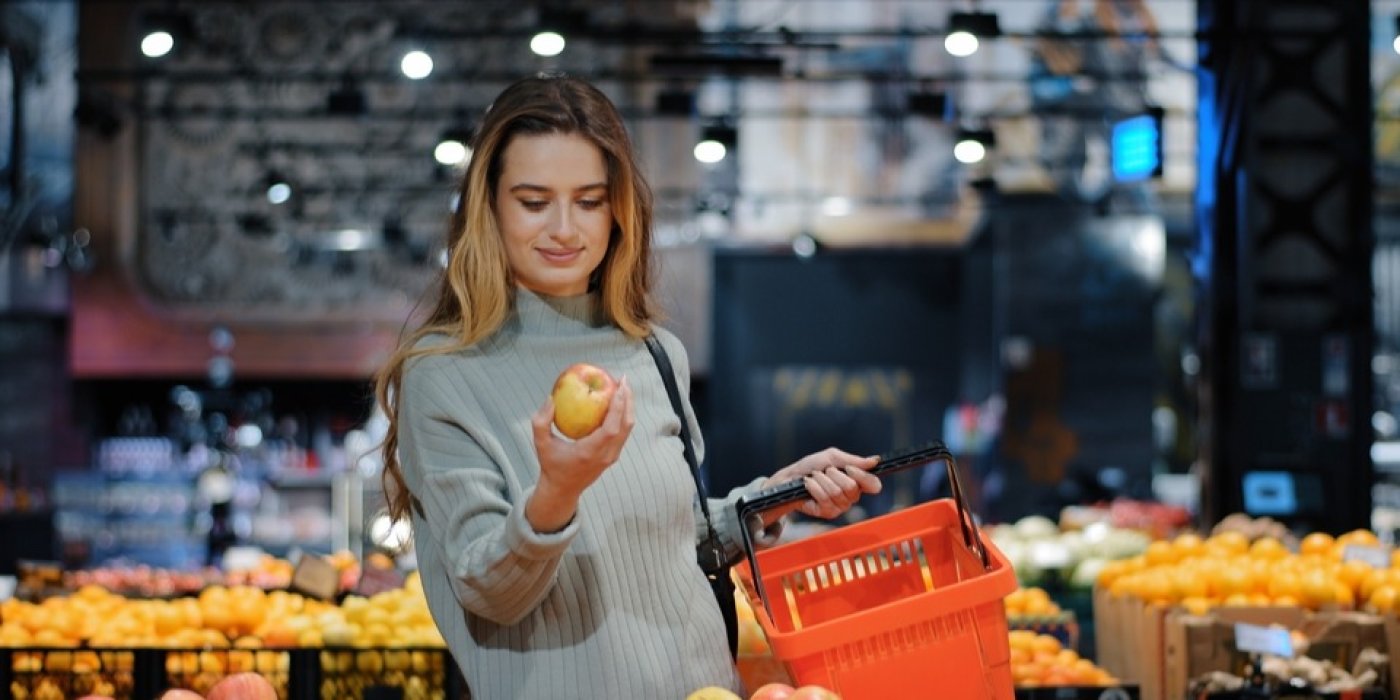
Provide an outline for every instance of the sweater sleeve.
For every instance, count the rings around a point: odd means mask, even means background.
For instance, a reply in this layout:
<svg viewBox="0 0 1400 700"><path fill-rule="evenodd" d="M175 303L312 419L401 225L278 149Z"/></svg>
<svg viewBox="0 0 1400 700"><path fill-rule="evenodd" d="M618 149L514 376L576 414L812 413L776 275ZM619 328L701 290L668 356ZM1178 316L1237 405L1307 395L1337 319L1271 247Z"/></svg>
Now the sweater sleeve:
<svg viewBox="0 0 1400 700"><path fill-rule="evenodd" d="M455 596L467 611L502 625L520 621L540 604L555 582L559 561L579 530L578 516L560 532L545 534L535 532L524 516L524 506L534 487L525 488L517 504L508 501L505 474L484 446L495 439L463 417L482 415L479 407L467 397L445 397L432 379L431 363L410 363L399 396L399 452L406 483L420 506L418 526L426 529L450 575Z"/></svg>

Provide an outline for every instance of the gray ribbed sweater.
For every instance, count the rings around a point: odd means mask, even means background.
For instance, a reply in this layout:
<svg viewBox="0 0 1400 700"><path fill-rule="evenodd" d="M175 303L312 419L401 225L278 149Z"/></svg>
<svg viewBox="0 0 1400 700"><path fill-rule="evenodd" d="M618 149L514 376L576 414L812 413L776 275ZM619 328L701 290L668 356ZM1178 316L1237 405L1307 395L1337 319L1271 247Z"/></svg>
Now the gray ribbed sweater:
<svg viewBox="0 0 1400 700"><path fill-rule="evenodd" d="M592 698L679 700L696 688L714 684L738 690L739 682L726 647L723 623L696 559L697 533L702 529L693 481L678 438L679 422L646 346L600 320L591 297L546 298L518 289L515 310L500 332L464 351L410 361L400 391L399 449L406 483L423 508L413 516L417 556L429 607L476 700ZM577 516L563 531L544 535L533 531L523 516L523 506L539 476L530 421L564 367L580 360L600 365L616 377L627 376L634 393L635 425L619 459L582 496ZM699 455L704 451L688 400L689 368L685 349L671 333L655 329L673 361ZM734 501L758 481L710 503L717 528L731 550L738 547Z"/></svg>

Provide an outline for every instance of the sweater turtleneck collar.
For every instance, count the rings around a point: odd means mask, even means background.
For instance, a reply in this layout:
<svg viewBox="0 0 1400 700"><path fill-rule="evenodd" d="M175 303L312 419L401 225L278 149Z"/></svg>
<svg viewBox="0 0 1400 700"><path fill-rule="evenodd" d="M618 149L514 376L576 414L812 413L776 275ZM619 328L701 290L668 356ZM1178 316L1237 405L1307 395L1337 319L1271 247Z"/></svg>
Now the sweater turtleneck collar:
<svg viewBox="0 0 1400 700"><path fill-rule="evenodd" d="M542 295L522 287L516 287L515 292L515 314L522 330L528 334L543 333L559 335L587 332L605 325L596 293L587 293L574 296L560 297Z"/></svg>

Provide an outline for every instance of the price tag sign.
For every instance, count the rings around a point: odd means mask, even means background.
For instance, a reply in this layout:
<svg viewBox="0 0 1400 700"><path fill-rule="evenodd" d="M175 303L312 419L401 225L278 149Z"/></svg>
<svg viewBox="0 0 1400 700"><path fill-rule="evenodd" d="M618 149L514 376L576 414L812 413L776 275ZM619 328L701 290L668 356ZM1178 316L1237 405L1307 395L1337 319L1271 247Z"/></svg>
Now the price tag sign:
<svg viewBox="0 0 1400 700"><path fill-rule="evenodd" d="M339 585L339 573L334 565L321 556L307 553L299 557L293 571L290 586L292 590L320 600L330 600L335 598Z"/></svg>
<svg viewBox="0 0 1400 700"><path fill-rule="evenodd" d="M1389 569L1391 565L1391 551L1388 547L1350 544L1345 546L1343 552L1343 561L1361 561L1374 568L1383 569Z"/></svg>
<svg viewBox="0 0 1400 700"><path fill-rule="evenodd" d="M1292 639L1287 629L1254 625L1243 623L1235 623L1235 646L1239 651L1248 653L1269 654L1289 658L1294 656Z"/></svg>
<svg viewBox="0 0 1400 700"><path fill-rule="evenodd" d="M353 590L355 594L366 597L370 597L376 594L401 588L405 580L404 576L396 570L365 565Z"/></svg>

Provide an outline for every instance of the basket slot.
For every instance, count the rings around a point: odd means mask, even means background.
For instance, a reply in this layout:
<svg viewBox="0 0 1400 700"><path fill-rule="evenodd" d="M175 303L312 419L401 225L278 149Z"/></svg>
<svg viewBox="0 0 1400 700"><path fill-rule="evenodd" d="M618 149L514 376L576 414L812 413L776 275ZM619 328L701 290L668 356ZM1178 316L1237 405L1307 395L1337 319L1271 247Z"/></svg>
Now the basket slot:
<svg viewBox="0 0 1400 700"><path fill-rule="evenodd" d="M861 610L929 591L928 559L923 538L909 538L871 550L805 568L781 578L779 583L786 606L776 617L775 624L789 631L839 618Z"/></svg>

